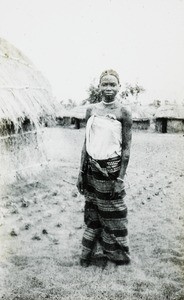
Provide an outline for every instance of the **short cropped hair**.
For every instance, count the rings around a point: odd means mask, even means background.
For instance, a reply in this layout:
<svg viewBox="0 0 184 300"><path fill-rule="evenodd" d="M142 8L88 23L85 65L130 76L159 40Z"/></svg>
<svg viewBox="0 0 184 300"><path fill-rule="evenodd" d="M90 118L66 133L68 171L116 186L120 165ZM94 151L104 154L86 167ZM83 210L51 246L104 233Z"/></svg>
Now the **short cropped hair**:
<svg viewBox="0 0 184 300"><path fill-rule="evenodd" d="M99 82L101 83L102 78L107 75L111 75L117 78L119 84L120 82L119 76L117 72L111 69L109 70L107 70L103 71L100 77L100 81Z"/></svg>

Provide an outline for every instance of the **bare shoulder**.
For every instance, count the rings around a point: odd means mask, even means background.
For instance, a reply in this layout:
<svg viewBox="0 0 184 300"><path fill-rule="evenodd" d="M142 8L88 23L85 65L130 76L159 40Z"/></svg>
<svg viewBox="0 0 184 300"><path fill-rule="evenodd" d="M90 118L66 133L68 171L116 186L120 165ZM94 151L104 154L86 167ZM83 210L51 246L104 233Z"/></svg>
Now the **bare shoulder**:
<svg viewBox="0 0 184 300"><path fill-rule="evenodd" d="M124 107L122 104L121 109L121 111L124 118L131 119L132 119L132 116L131 109L127 107Z"/></svg>
<svg viewBox="0 0 184 300"><path fill-rule="evenodd" d="M132 123L132 116L131 109L128 107L126 107L121 103L118 104L119 107L120 117L119 116L120 120L121 121L124 123Z"/></svg>
<svg viewBox="0 0 184 300"><path fill-rule="evenodd" d="M96 107L97 104L92 104L88 105L88 106L86 110L86 120L87 120L92 116L93 112L93 111Z"/></svg>

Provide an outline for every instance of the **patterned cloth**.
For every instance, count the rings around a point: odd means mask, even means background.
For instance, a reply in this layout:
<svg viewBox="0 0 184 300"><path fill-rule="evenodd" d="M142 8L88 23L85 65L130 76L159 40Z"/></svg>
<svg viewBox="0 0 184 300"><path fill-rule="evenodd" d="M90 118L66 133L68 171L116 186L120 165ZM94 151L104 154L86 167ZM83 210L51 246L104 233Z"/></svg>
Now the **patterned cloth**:
<svg viewBox="0 0 184 300"><path fill-rule="evenodd" d="M121 193L114 193L114 186L115 180L118 176L120 169L121 157L117 157L106 160L95 160L89 157L87 168L85 198L86 199L85 208L84 219L86 226L82 241L82 259L88 259L95 253L97 242L99 242L104 253L110 259L114 261L119 261L124 260L125 257L129 252L127 237L128 232L127 229L127 208L124 199L126 193L124 188Z"/></svg>

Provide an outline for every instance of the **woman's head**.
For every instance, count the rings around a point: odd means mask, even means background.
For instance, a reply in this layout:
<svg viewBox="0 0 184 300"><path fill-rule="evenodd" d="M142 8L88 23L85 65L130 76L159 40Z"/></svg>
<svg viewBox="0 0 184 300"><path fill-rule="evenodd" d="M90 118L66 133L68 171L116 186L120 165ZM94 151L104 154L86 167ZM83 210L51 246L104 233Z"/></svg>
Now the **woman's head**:
<svg viewBox="0 0 184 300"><path fill-rule="evenodd" d="M99 86L102 96L102 98L106 103L110 102L114 100L116 95L119 91L120 87L120 83L119 76L117 72L113 70L107 70L103 72L102 73L100 77Z"/></svg>
<svg viewBox="0 0 184 300"><path fill-rule="evenodd" d="M100 84L102 79L104 76L112 75L111 76L117 77L116 78L118 82L119 85L120 83L120 81L119 76L117 72L111 69L110 70L106 70L101 73L100 78Z"/></svg>

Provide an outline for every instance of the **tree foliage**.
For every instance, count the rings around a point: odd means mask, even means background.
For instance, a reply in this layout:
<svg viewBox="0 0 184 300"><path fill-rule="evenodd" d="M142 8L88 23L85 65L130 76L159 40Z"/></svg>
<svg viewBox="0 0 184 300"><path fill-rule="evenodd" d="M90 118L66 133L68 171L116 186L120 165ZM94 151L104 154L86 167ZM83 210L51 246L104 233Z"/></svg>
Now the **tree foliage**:
<svg viewBox="0 0 184 300"><path fill-rule="evenodd" d="M68 100L64 102L64 101L61 100L60 103L65 109L71 109L75 107L77 106L75 105L77 105L75 101L71 99L68 99Z"/></svg>
<svg viewBox="0 0 184 300"><path fill-rule="evenodd" d="M88 100L91 104L96 103L101 101L101 94L99 88L92 84L91 84L88 90L89 97Z"/></svg>
<svg viewBox="0 0 184 300"><path fill-rule="evenodd" d="M126 84L126 87L124 91L122 91L121 96L124 100L125 99L130 95L135 96L136 100L138 98L139 94L145 91L145 89L141 86L140 86L137 84L134 86L130 84Z"/></svg>

